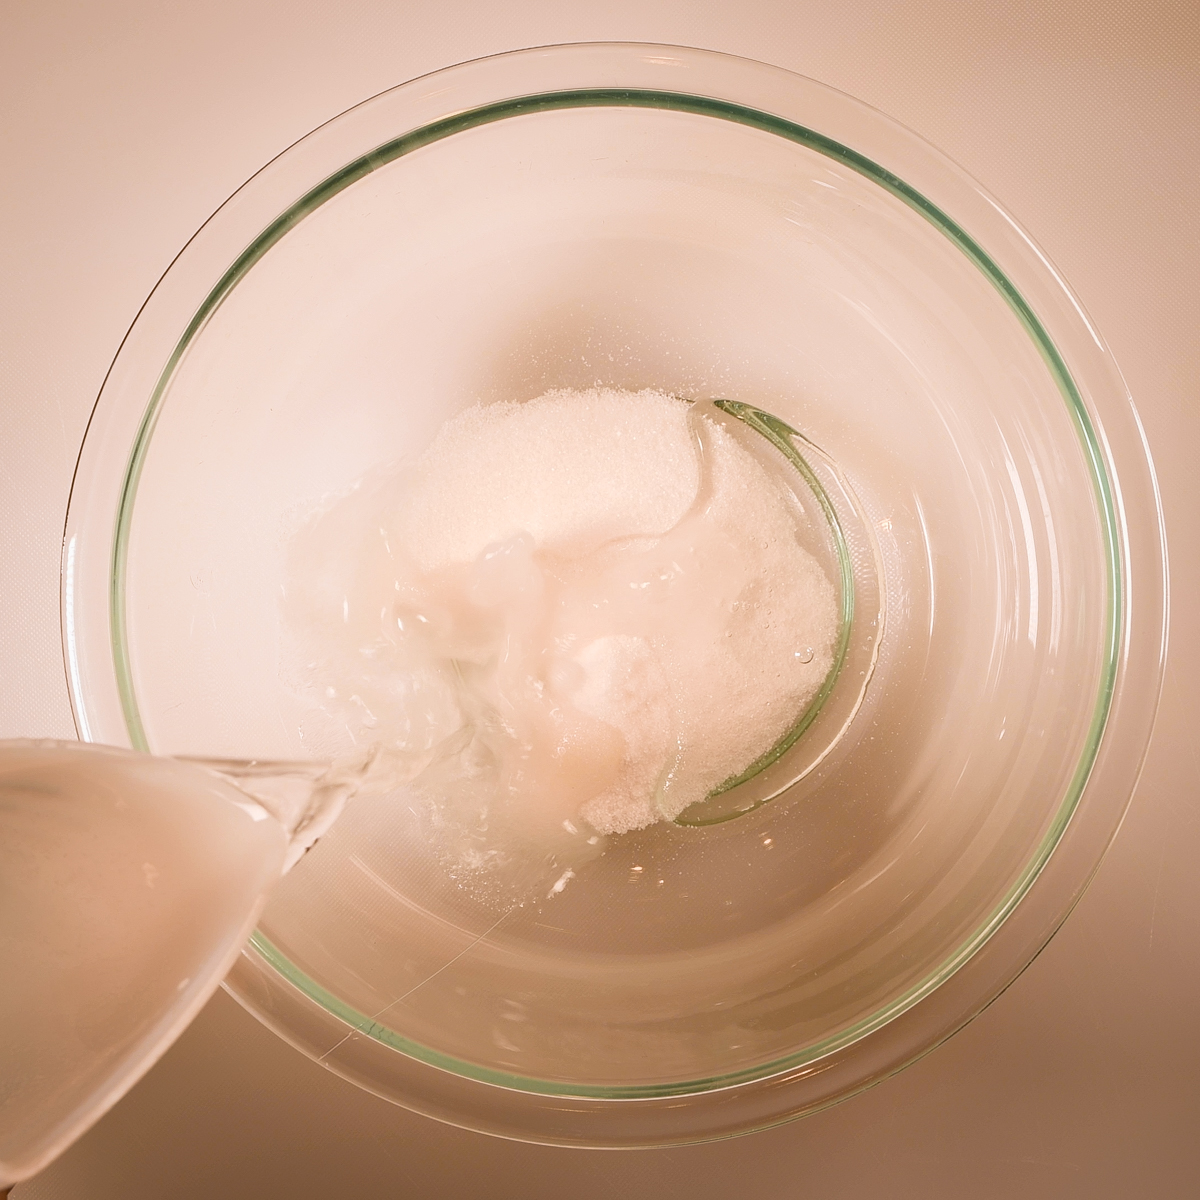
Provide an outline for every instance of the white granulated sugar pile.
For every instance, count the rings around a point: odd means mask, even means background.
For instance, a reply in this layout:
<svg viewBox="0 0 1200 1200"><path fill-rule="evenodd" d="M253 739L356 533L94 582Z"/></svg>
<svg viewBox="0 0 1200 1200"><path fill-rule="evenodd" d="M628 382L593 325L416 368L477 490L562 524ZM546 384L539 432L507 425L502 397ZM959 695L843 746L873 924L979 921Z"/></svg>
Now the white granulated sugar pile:
<svg viewBox="0 0 1200 1200"><path fill-rule="evenodd" d="M446 424L418 463L400 528L406 545L421 570L428 571L449 563L473 561L484 548L525 531L539 548L582 554L614 538L665 533L682 518L697 493L700 475L685 403L650 392L595 391L557 392L527 404L504 403L468 409Z"/></svg>
<svg viewBox="0 0 1200 1200"><path fill-rule="evenodd" d="M796 722L830 669L838 619L834 588L797 538L800 506L746 448L686 402L664 393L599 390L551 392L531 402L472 408L449 420L417 464L371 492L358 491L312 523L297 544L290 618L320 650L310 683L355 742L376 741L420 757L454 745L454 805L473 804L493 816L478 828L520 826L528 837L621 833L674 817L766 753ZM449 777L443 752L436 778Z"/></svg>

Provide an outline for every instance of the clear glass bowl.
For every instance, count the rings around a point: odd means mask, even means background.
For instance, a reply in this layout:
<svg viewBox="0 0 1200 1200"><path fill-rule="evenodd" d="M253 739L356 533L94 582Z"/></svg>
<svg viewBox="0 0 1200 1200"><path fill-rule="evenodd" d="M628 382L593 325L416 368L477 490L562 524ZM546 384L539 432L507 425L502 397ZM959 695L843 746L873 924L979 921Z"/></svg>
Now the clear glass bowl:
<svg viewBox="0 0 1200 1200"><path fill-rule="evenodd" d="M1118 826L1137 778L1157 703L1165 634L1165 549L1153 471L1134 408L1109 352L1055 271L1007 214L956 166L891 120L824 86L758 63L673 46L583 45L525 51L457 66L384 93L316 130L258 173L196 234L147 301L107 377L82 451L67 522L63 578L64 652L80 736L172 754L290 759L306 754L304 707L280 678L278 597L288 536L309 509L373 469L419 451L448 416L472 402L529 398L553 386L649 387L752 404L787 422L861 517L855 554L876 564L875 630L856 629L873 674L822 755L771 803L704 828L662 825L619 839L560 896L511 912L455 888L410 835L402 800L359 800L281 885L226 986L263 1021L325 1066L381 1095L454 1124L539 1142L637 1146L725 1137L808 1113L872 1084L933 1047L990 1002L1038 952L1077 900Z"/></svg>

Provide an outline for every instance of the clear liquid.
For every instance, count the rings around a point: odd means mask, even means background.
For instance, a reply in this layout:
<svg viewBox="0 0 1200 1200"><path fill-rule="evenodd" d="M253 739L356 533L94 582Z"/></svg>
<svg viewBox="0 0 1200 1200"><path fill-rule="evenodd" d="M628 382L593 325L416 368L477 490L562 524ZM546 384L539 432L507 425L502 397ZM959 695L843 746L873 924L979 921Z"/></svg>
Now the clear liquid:
<svg viewBox="0 0 1200 1200"><path fill-rule="evenodd" d="M414 465L364 482L308 522L293 540L282 607L290 642L289 684L313 703L310 744L319 755L345 744L378 746L407 767L414 783L392 803L415 811L425 840L458 882L486 888L505 880L514 901L530 889L553 896L602 848L603 838L673 819L759 759L793 726L830 671L837 628L836 594L818 559L800 543L801 529L824 533L781 479L786 459L770 451L767 468L714 418L718 410L661 393L550 393L528 405L468 410L446 425L425 456Z"/></svg>

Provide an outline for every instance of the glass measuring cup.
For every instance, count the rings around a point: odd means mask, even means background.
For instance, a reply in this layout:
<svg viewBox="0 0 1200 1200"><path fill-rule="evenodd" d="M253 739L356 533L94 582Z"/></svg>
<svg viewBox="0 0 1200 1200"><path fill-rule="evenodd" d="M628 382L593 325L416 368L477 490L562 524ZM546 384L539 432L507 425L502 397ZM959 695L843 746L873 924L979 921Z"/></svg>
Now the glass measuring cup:
<svg viewBox="0 0 1200 1200"><path fill-rule="evenodd" d="M93 744L44 741L0 741L0 957L7 977L0 991L0 1194L40 1170L101 1116L141 1077L188 1024L219 984L251 932L271 888L326 828L365 773L364 766L173 760Z"/></svg>

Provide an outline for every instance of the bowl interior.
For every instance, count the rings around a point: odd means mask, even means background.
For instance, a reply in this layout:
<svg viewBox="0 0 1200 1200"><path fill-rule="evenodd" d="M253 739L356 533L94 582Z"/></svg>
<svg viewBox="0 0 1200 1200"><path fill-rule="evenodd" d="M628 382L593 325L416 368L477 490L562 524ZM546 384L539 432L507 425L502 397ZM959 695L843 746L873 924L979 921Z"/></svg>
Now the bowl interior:
<svg viewBox="0 0 1200 1200"><path fill-rule="evenodd" d="M642 387L748 402L786 421L833 463L860 511L886 614L873 678L842 739L794 788L739 819L700 829L665 824L619 838L562 893L520 907L447 878L400 794L362 798L284 881L260 923L259 943L306 994L383 1043L464 1074L529 1090L607 1096L680 1092L762 1076L861 1037L962 961L1021 895L1068 820L1098 743L1115 668L1113 518L1088 419L1040 326L969 239L892 177L804 130L732 105L650 93L638 101L578 93L469 113L383 148L304 198L230 270L165 370L131 460L117 549L114 635L130 737L157 752L257 758L330 755L349 748L345 731L287 686L278 596L291 536L309 512L371 471L420 452L446 418L470 403L528 399L552 387Z"/></svg>

